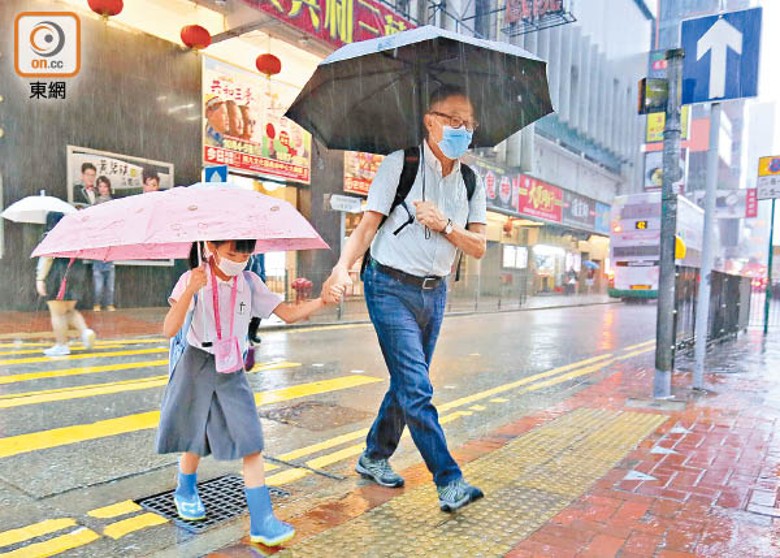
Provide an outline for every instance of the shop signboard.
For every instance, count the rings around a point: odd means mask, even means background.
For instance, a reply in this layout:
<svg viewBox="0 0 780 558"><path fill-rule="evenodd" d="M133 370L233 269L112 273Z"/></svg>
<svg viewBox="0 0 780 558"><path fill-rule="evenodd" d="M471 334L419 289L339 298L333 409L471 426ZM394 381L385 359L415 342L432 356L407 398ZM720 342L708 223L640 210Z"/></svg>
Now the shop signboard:
<svg viewBox="0 0 780 558"><path fill-rule="evenodd" d="M524 215L535 217L558 223L562 223L563 193L562 189L530 176L522 175L519 181L519 193L518 212Z"/></svg>
<svg viewBox="0 0 780 558"><path fill-rule="evenodd" d="M293 100L297 92L293 87L274 81L270 81L256 74L217 60L203 56L203 112L204 122L203 145L203 162L207 165L227 164L232 170L310 184L311 158L311 135L293 121L283 117L286 105Z"/></svg>
<svg viewBox="0 0 780 558"><path fill-rule="evenodd" d="M611 206L600 202L596 202L595 207L596 214L594 228L595 232L603 234L610 234Z"/></svg>
<svg viewBox="0 0 780 558"><path fill-rule="evenodd" d="M562 222L566 225L587 230L593 230L595 225L596 212L595 201L587 197L565 190L563 201Z"/></svg>
<svg viewBox="0 0 780 558"><path fill-rule="evenodd" d="M384 160L384 156L370 153L349 151L345 151L344 156L344 191L348 193L360 194L366 196L368 195L370 186L375 177L380 164Z"/></svg>
<svg viewBox="0 0 780 558"><path fill-rule="evenodd" d="M466 162L484 182L488 208L503 211L517 212L520 184L519 175L509 173L503 167L481 159L474 159Z"/></svg>
<svg viewBox="0 0 780 558"><path fill-rule="evenodd" d="M413 23L392 9L388 5L377 0L242 0L247 4L272 16L336 48L351 43L386 36L416 27Z"/></svg>

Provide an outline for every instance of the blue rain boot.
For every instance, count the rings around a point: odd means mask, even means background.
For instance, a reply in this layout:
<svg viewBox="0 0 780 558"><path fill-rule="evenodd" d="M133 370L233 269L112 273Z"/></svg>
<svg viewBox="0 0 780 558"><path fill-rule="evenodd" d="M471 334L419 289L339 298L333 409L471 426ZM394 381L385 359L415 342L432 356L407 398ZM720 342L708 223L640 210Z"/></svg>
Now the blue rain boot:
<svg viewBox="0 0 780 558"><path fill-rule="evenodd" d="M177 487L174 493L174 500L179 516L185 520L191 521L204 519L206 515L206 511L201 499L198 494L197 487L197 473L185 474L179 471Z"/></svg>
<svg viewBox="0 0 780 558"><path fill-rule="evenodd" d="M295 529L290 525L277 519L273 513L269 489L264 485L259 487L245 488L245 493L250 514L250 538L253 543L259 543L271 547L278 546L292 539L295 534Z"/></svg>

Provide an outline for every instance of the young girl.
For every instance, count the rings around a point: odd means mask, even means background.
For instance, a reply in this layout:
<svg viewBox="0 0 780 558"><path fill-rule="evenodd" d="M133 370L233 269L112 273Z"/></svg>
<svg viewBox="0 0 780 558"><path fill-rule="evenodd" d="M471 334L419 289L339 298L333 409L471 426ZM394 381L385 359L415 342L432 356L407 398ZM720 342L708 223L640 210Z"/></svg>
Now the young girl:
<svg viewBox="0 0 780 558"><path fill-rule="evenodd" d="M181 276L169 298L171 307L165 319L163 331L169 338L175 336L184 324L188 311L193 310L190 328L186 335L187 345L171 375L163 397L157 444L158 453L184 452L179 463L178 481L174 496L178 514L185 520L204 519L206 511L196 488L196 472L201 457L211 454L218 460L234 460L242 457L246 497L250 514L250 540L269 546L277 546L291 539L296 532L292 526L277 519L273 514L269 492L266 486L262 453L264 442L253 393L242 368L230 373L218 373L214 347L222 347L221 341L236 336L241 355L246 348L245 334L251 317L267 318L273 313L288 323L296 322L323 308L326 304L321 297L298 305L287 304L269 290L256 274L242 273L255 247L255 240L208 241L199 266L195 244L190 256L190 270Z"/></svg>

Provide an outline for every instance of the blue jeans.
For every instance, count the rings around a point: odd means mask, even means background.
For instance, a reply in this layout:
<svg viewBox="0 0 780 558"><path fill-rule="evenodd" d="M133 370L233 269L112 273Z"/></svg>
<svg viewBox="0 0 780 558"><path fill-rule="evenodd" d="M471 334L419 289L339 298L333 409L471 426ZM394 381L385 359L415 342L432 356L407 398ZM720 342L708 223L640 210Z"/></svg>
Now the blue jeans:
<svg viewBox="0 0 780 558"><path fill-rule="evenodd" d="M369 264L364 273L364 289L369 315L374 325L390 376L390 385L367 437L366 455L371 459L387 459L393 454L399 443L404 427L408 426L413 440L438 486L443 486L462 477L461 471L448 449L445 437L438 418L438 412L432 403L433 389L429 376L429 368L440 330L446 303L447 289L445 281L430 291L402 283Z"/></svg>
<svg viewBox="0 0 780 558"><path fill-rule="evenodd" d="M92 261L94 294L93 304L107 306L114 305L115 277L115 267L114 262Z"/></svg>

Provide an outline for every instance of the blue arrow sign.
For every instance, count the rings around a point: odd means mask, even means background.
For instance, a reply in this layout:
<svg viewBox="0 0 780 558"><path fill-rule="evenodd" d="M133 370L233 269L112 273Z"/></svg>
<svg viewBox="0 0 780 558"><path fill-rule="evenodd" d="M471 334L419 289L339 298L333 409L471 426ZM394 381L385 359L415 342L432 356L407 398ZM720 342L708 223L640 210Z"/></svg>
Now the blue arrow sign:
<svg viewBox="0 0 780 558"><path fill-rule="evenodd" d="M685 53L683 65L682 103L687 104L719 101L758 96L758 71L762 8L746 10L682 21L681 32L681 45Z"/></svg>
<svg viewBox="0 0 780 558"><path fill-rule="evenodd" d="M209 166L204 168L204 182L227 182L228 176L228 165L217 165L213 166Z"/></svg>

